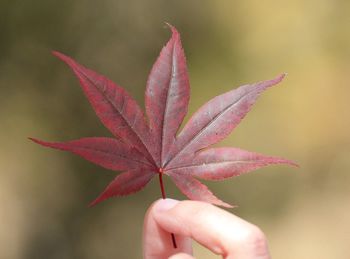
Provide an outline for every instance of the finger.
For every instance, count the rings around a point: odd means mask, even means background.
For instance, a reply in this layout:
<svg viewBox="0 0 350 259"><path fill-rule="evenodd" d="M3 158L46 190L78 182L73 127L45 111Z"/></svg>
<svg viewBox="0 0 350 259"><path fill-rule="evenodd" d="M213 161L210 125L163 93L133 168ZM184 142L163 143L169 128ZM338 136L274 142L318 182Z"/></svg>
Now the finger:
<svg viewBox="0 0 350 259"><path fill-rule="evenodd" d="M161 227L154 219L155 213L158 212L154 210L155 204L161 201L158 201L151 205L147 212L144 220L143 237L143 258L148 259L162 259L170 257L172 255L183 252L183 253L192 254L192 247L191 238L179 235L175 235L176 245L177 243L177 248L174 248L173 245L170 232L168 232ZM166 201L161 204L164 206L170 206ZM170 205L177 202L174 200L170 200Z"/></svg>
<svg viewBox="0 0 350 259"><path fill-rule="evenodd" d="M236 216L214 206L203 202L193 201L184 201L173 204L173 208L166 208L161 201L157 203L153 209L158 212L153 215L156 221L162 229L179 235L191 237L215 253L221 255L225 258L253 259L257 258L262 259L269 259L269 255L266 238L261 230L257 227Z"/></svg>
<svg viewBox="0 0 350 259"><path fill-rule="evenodd" d="M167 259L194 259L194 257L188 254L184 253L180 253L173 255Z"/></svg>

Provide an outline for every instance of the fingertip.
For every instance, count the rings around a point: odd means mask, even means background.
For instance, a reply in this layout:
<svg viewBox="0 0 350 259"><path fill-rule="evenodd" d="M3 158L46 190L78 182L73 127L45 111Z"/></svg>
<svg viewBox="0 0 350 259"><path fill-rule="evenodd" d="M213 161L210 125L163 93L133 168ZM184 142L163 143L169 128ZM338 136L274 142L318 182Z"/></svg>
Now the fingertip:
<svg viewBox="0 0 350 259"><path fill-rule="evenodd" d="M173 255L167 259L194 259L194 257L188 254L184 253L180 253Z"/></svg>
<svg viewBox="0 0 350 259"><path fill-rule="evenodd" d="M155 212L162 212L167 211L171 209L176 206L179 202L179 201L172 199L167 198L165 199L161 199L155 202L153 206L152 207Z"/></svg>

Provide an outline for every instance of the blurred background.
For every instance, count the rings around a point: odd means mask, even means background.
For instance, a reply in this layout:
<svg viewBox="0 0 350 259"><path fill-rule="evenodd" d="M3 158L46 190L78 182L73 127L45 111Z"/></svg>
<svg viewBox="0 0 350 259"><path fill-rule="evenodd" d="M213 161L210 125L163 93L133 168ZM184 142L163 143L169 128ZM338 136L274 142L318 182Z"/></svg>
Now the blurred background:
<svg viewBox="0 0 350 259"><path fill-rule="evenodd" d="M50 54L50 50L58 50L71 56L83 64L105 75L126 88L143 107L143 96L148 73L161 48L171 36L164 22L172 23L180 31L187 58L191 84L190 115L212 97L244 84L272 78L283 71L289 73L283 83L267 91L240 125L220 146L233 146L270 155L276 155L292 159L300 164L300 169L274 166L227 181L206 183L221 199L240 206L230 211L261 227L268 237L273 258L300 259L350 258L350 136L349 98L350 94L350 1L340 0L279 1L275 0L217 1L201 0L149 1L89 0L70 1L38 0L29 1L0 0L0 258L9 259L74 258L141 258L141 241L143 217L150 204L161 195L156 178L142 192L123 198L111 199L92 208L86 207L104 188L117 173L100 168L72 154L42 148L26 140L28 136L55 141L64 141L86 136L110 136L93 112L71 71L60 61ZM165 182L168 196L180 199L185 199L169 180ZM195 255L199 258L219 258L196 244Z"/></svg>

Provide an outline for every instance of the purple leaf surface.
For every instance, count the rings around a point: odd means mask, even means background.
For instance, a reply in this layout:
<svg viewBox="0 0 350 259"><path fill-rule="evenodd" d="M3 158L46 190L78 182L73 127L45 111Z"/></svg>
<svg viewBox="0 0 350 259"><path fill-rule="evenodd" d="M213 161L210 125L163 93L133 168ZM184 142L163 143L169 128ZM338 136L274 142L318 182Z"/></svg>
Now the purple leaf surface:
<svg viewBox="0 0 350 259"><path fill-rule="evenodd" d="M111 197L118 196L123 196L131 194L140 191L152 178L154 176L155 172L146 168L140 168L135 170L123 173L117 176L107 187L102 194L91 203L90 202L90 206L93 206L100 202L105 200Z"/></svg>
<svg viewBox="0 0 350 259"><path fill-rule="evenodd" d="M236 148L212 148L202 151L197 154L190 160L186 163L185 161L180 167L171 168L166 171L172 174L189 175L208 180L222 180L231 177L240 175L262 167L274 164L287 164L293 166L297 166L294 162L282 158L267 156L261 154L250 152Z"/></svg>
<svg viewBox="0 0 350 259"><path fill-rule="evenodd" d="M178 133L180 127L187 112L190 95L190 89L185 56L182 48L179 32L171 25L172 36L168 42L163 48L151 71L147 81L145 96L145 107L147 119L142 110L133 98L122 88L107 78L79 64L71 58L58 52L52 52L55 56L62 60L71 68L78 79L85 94L102 123L107 127L116 138L91 137L65 142L47 142L31 138L36 143L40 145L74 153L89 161L111 170L122 171L107 187L103 193L91 203L94 205L110 197L126 195L139 191L148 183L153 176L158 175L163 198L165 194L162 178L163 175L169 175L176 185L188 198L207 202L221 206L228 207L232 206L220 200L203 184L195 178L210 180L220 180L239 175L271 164L283 164L295 166L294 162L282 158L267 156L234 148L207 148L226 137L236 127L249 111L261 93L271 86L281 82L285 75L283 74L273 79L243 86L218 96L203 105L187 122L182 131Z"/></svg>
<svg viewBox="0 0 350 259"><path fill-rule="evenodd" d="M156 161L159 161L160 166L163 167L168 158L169 150L174 142L176 133L182 122L187 112L190 91L185 56L181 45L180 36L174 27L171 26L172 36L170 40L162 50L150 73L147 83L145 98L146 110L149 120L157 152L157 157Z"/></svg>
<svg viewBox="0 0 350 259"><path fill-rule="evenodd" d="M169 175L176 185L181 191L184 194L189 198L193 200L203 201L211 203L217 205L229 208L232 208L233 206L222 201L215 196L213 194L206 186L196 179L189 175L183 175L175 173L168 172L167 174Z"/></svg>
<svg viewBox="0 0 350 259"><path fill-rule="evenodd" d="M200 149L207 147L218 142L227 136L239 123L249 111L261 92L262 92L269 87L278 83L284 78L284 74L283 74L274 79L249 85L245 85L214 98L201 107L191 118L177 138L172 150L171 149L172 160L168 163L171 167L182 163L183 159L190 159L194 153Z"/></svg>

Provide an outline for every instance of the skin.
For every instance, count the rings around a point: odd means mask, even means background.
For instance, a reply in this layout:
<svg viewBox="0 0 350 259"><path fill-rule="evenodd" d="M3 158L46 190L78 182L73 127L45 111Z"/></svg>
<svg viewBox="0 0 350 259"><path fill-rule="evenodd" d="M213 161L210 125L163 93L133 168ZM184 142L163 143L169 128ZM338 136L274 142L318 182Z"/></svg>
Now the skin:
<svg viewBox="0 0 350 259"><path fill-rule="evenodd" d="M144 222L143 241L143 257L146 259L162 259L166 258L177 259L193 259L192 246L192 239L196 241L210 250L226 259L270 259L266 238L263 232L256 226L226 211L204 202L194 201L178 201L170 199L161 199L152 204L146 214ZM174 233L175 235L178 248L174 250L171 240L170 233Z"/></svg>

